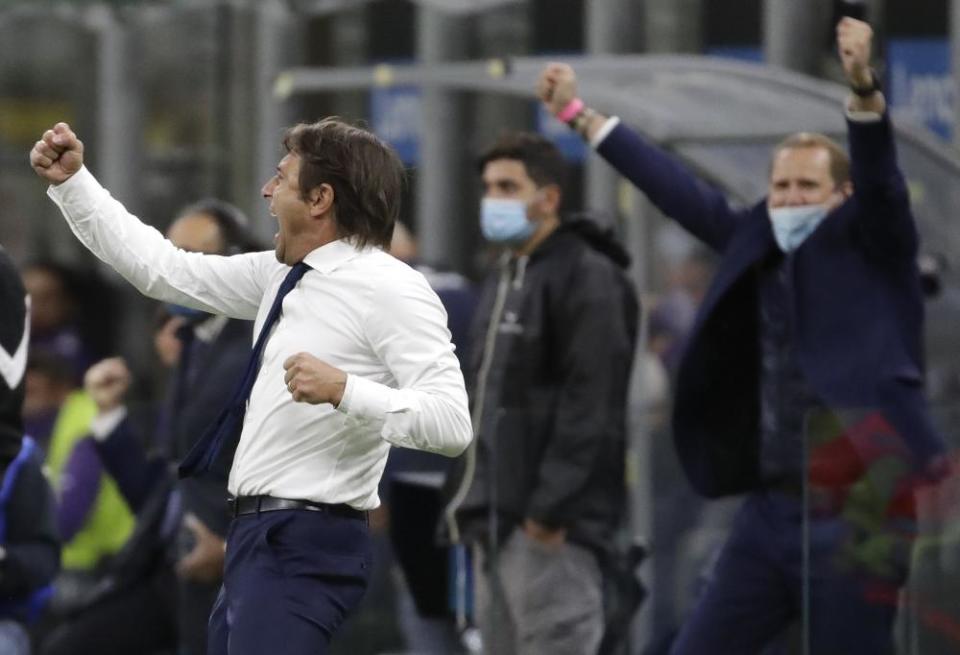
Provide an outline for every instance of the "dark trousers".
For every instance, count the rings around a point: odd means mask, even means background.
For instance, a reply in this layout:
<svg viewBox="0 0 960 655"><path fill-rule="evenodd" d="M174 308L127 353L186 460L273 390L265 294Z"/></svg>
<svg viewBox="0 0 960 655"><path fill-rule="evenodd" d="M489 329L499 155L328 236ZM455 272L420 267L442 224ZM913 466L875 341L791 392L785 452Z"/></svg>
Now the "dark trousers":
<svg viewBox="0 0 960 655"><path fill-rule="evenodd" d="M702 597L689 621L685 624L672 651L673 655L696 655L722 652L726 655L757 655L803 615L805 585L809 599L808 626L809 652L819 655L883 655L893 652L892 628L896 610L896 591L903 579L902 572L884 578L851 557L856 530L843 516L812 515L808 523L808 566L804 567L804 510L800 499L773 492L752 494L743 503Z"/></svg>
<svg viewBox="0 0 960 655"><path fill-rule="evenodd" d="M224 583L210 616L207 655L318 655L326 653L330 639L350 612L358 605L366 590L372 559L372 550L366 520L306 510L284 510L245 515L234 519L228 531Z"/></svg>

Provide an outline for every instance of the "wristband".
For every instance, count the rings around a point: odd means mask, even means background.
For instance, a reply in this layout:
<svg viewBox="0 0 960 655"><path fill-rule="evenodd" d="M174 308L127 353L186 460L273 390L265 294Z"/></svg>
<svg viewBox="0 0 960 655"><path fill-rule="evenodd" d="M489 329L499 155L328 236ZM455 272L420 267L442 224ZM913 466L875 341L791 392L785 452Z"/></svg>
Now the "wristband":
<svg viewBox="0 0 960 655"><path fill-rule="evenodd" d="M874 93L882 90L880 80L874 69L870 67L871 82L868 86L858 87L850 85L851 92L860 97L871 97Z"/></svg>
<svg viewBox="0 0 960 655"><path fill-rule="evenodd" d="M564 123L570 123L581 111L584 107L584 103L579 97L575 97L556 115L557 119Z"/></svg>
<svg viewBox="0 0 960 655"><path fill-rule="evenodd" d="M585 139L587 139L587 131L593 118L597 116L597 112L590 108L585 106L569 124L571 127Z"/></svg>

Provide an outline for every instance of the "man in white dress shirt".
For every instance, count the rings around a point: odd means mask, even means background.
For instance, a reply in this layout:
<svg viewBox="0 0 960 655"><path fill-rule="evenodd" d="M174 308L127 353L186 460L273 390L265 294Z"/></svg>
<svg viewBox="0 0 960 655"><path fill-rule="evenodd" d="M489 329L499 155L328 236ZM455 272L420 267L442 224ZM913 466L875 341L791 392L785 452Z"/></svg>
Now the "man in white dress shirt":
<svg viewBox="0 0 960 655"><path fill-rule="evenodd" d="M322 653L346 615L357 605L366 587L371 557L365 512L378 506L377 487L391 444L454 456L464 451L472 436L463 379L451 344L443 306L422 275L385 253L399 208L403 171L395 153L371 133L332 118L291 128L284 137L286 153L262 192L279 224L274 251L224 257L182 251L123 209L83 165L83 144L64 122L45 132L30 154L31 166L52 185L48 192L81 242L149 297L254 322L255 343L248 372L218 425L203 436L180 470L183 475L202 474L217 455L222 434L242 420L242 431L228 482L234 519L227 536L224 587L210 617L208 654Z"/></svg>

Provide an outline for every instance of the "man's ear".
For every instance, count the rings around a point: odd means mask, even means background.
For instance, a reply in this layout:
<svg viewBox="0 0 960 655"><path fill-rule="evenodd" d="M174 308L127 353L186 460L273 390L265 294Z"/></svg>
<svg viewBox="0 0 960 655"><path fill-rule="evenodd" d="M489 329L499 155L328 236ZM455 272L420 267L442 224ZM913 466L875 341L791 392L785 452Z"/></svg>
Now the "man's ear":
<svg viewBox="0 0 960 655"><path fill-rule="evenodd" d="M545 213L554 214L558 212L562 197L562 193L559 186L555 184L549 184L539 189L542 204L541 206Z"/></svg>
<svg viewBox="0 0 960 655"><path fill-rule="evenodd" d="M309 193L308 200L311 216L316 217L322 216L331 212L334 204L334 197L335 195L333 187L327 183L323 183L318 186L313 188Z"/></svg>
<svg viewBox="0 0 960 655"><path fill-rule="evenodd" d="M854 190L852 182L848 180L840 186L840 191L845 200L849 198L853 195Z"/></svg>

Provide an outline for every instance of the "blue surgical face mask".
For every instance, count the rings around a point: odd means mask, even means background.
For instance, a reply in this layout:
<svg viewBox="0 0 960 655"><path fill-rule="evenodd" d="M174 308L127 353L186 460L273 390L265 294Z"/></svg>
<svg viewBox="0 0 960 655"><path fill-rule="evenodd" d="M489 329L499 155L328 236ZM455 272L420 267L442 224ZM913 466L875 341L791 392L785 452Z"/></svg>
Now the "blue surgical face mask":
<svg viewBox="0 0 960 655"><path fill-rule="evenodd" d="M522 243L531 237L536 228L535 222L528 220L526 205L522 200L508 199L482 198L480 220L482 233L487 240L496 243Z"/></svg>
<svg viewBox="0 0 960 655"><path fill-rule="evenodd" d="M209 317L211 315L205 311L170 303L166 303L165 307L168 313L172 316L180 316L185 318L189 321L195 323L199 322Z"/></svg>
<svg viewBox="0 0 960 655"><path fill-rule="evenodd" d="M824 204L808 204L808 205L772 208L769 211L774 237L781 250L788 253L798 248L803 242L819 225L829 212L829 207Z"/></svg>

